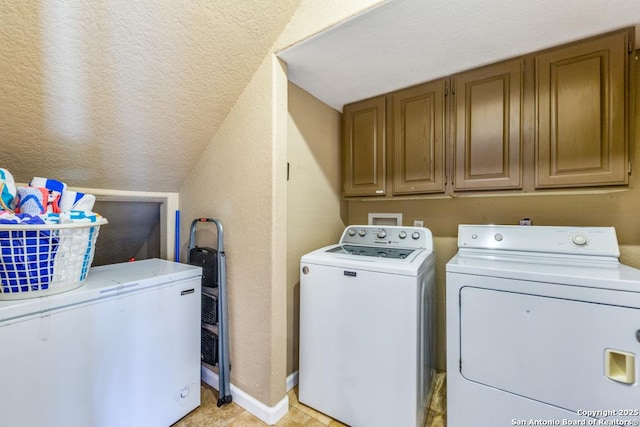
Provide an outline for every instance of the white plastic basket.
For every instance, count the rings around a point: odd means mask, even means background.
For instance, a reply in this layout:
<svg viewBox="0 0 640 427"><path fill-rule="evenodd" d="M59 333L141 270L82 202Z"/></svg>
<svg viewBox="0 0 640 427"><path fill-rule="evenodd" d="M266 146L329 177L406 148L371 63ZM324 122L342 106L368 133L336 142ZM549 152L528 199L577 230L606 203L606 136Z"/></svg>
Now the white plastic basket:
<svg viewBox="0 0 640 427"><path fill-rule="evenodd" d="M100 218L95 222L77 222L65 224L37 224L0 224L0 300L26 299L69 291L82 285L85 281L94 256L96 242L100 226L107 223L106 219Z"/></svg>

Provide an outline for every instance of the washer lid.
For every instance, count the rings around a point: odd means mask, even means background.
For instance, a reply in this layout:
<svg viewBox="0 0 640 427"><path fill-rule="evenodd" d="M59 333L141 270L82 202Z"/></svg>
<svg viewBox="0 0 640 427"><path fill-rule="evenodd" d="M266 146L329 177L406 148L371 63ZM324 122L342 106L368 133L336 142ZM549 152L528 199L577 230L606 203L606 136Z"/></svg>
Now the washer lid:
<svg viewBox="0 0 640 427"><path fill-rule="evenodd" d="M376 247L352 245L339 245L328 250L328 252L353 255L396 259L405 259L415 252L415 250L410 249L383 247Z"/></svg>
<svg viewBox="0 0 640 427"><path fill-rule="evenodd" d="M301 261L302 264L316 264L348 269L355 269L394 274L416 276L422 271L435 263L435 257L434 253L423 249L396 249L387 247L383 249L390 251L397 251L393 257L359 255L359 253L352 254L345 250L343 245L336 244L321 248L302 256ZM365 246L352 246L356 250L370 251L373 250L380 250L384 248ZM407 252L406 257L402 258L398 255L402 251Z"/></svg>

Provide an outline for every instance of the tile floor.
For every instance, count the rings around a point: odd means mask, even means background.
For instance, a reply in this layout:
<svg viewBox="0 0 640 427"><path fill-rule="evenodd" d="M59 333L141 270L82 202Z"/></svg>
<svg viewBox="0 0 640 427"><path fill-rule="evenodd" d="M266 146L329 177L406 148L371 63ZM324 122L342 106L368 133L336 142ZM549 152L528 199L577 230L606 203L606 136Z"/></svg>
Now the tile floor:
<svg viewBox="0 0 640 427"><path fill-rule="evenodd" d="M233 402L218 408L216 403L218 396L217 391L206 384L202 382L201 391L201 405L171 427L259 427L268 425ZM288 412L275 426L280 427L295 427L299 426L310 427L339 427L345 425L298 402L296 387L288 393L290 407ZM433 380L429 398L429 410L425 427L446 427L446 374L442 372L436 372Z"/></svg>

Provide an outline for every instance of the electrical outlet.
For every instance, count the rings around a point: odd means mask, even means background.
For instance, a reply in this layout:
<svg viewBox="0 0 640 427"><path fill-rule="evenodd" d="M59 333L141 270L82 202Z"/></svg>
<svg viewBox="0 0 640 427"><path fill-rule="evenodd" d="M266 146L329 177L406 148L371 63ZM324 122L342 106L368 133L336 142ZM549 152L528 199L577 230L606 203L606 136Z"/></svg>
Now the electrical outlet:
<svg viewBox="0 0 640 427"><path fill-rule="evenodd" d="M418 227L423 227L423 221L421 220L414 220L413 226Z"/></svg>

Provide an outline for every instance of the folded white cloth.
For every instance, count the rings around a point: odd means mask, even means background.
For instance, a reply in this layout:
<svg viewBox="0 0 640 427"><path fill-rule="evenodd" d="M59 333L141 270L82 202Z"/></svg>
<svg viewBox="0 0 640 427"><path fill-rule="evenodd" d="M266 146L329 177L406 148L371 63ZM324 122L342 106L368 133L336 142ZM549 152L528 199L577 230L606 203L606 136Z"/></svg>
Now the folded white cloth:
<svg viewBox="0 0 640 427"><path fill-rule="evenodd" d="M67 185L62 182L57 180L39 177L34 177L29 184L29 186L36 187L41 187L58 192L62 195L66 189Z"/></svg>
<svg viewBox="0 0 640 427"><path fill-rule="evenodd" d="M60 204L60 208L61 212L65 212L71 210L76 201L77 195L82 194L74 191L69 190L65 190L61 195Z"/></svg>
<svg viewBox="0 0 640 427"><path fill-rule="evenodd" d="M91 194L87 194L70 190L66 190L62 195L60 203L60 208L61 212L64 212L72 210L79 210L87 212L91 212L94 206L96 200L95 196Z"/></svg>
<svg viewBox="0 0 640 427"><path fill-rule="evenodd" d="M96 199L95 195L91 194L83 194L73 205L72 210L88 212L92 212L92 210L95 204Z"/></svg>

